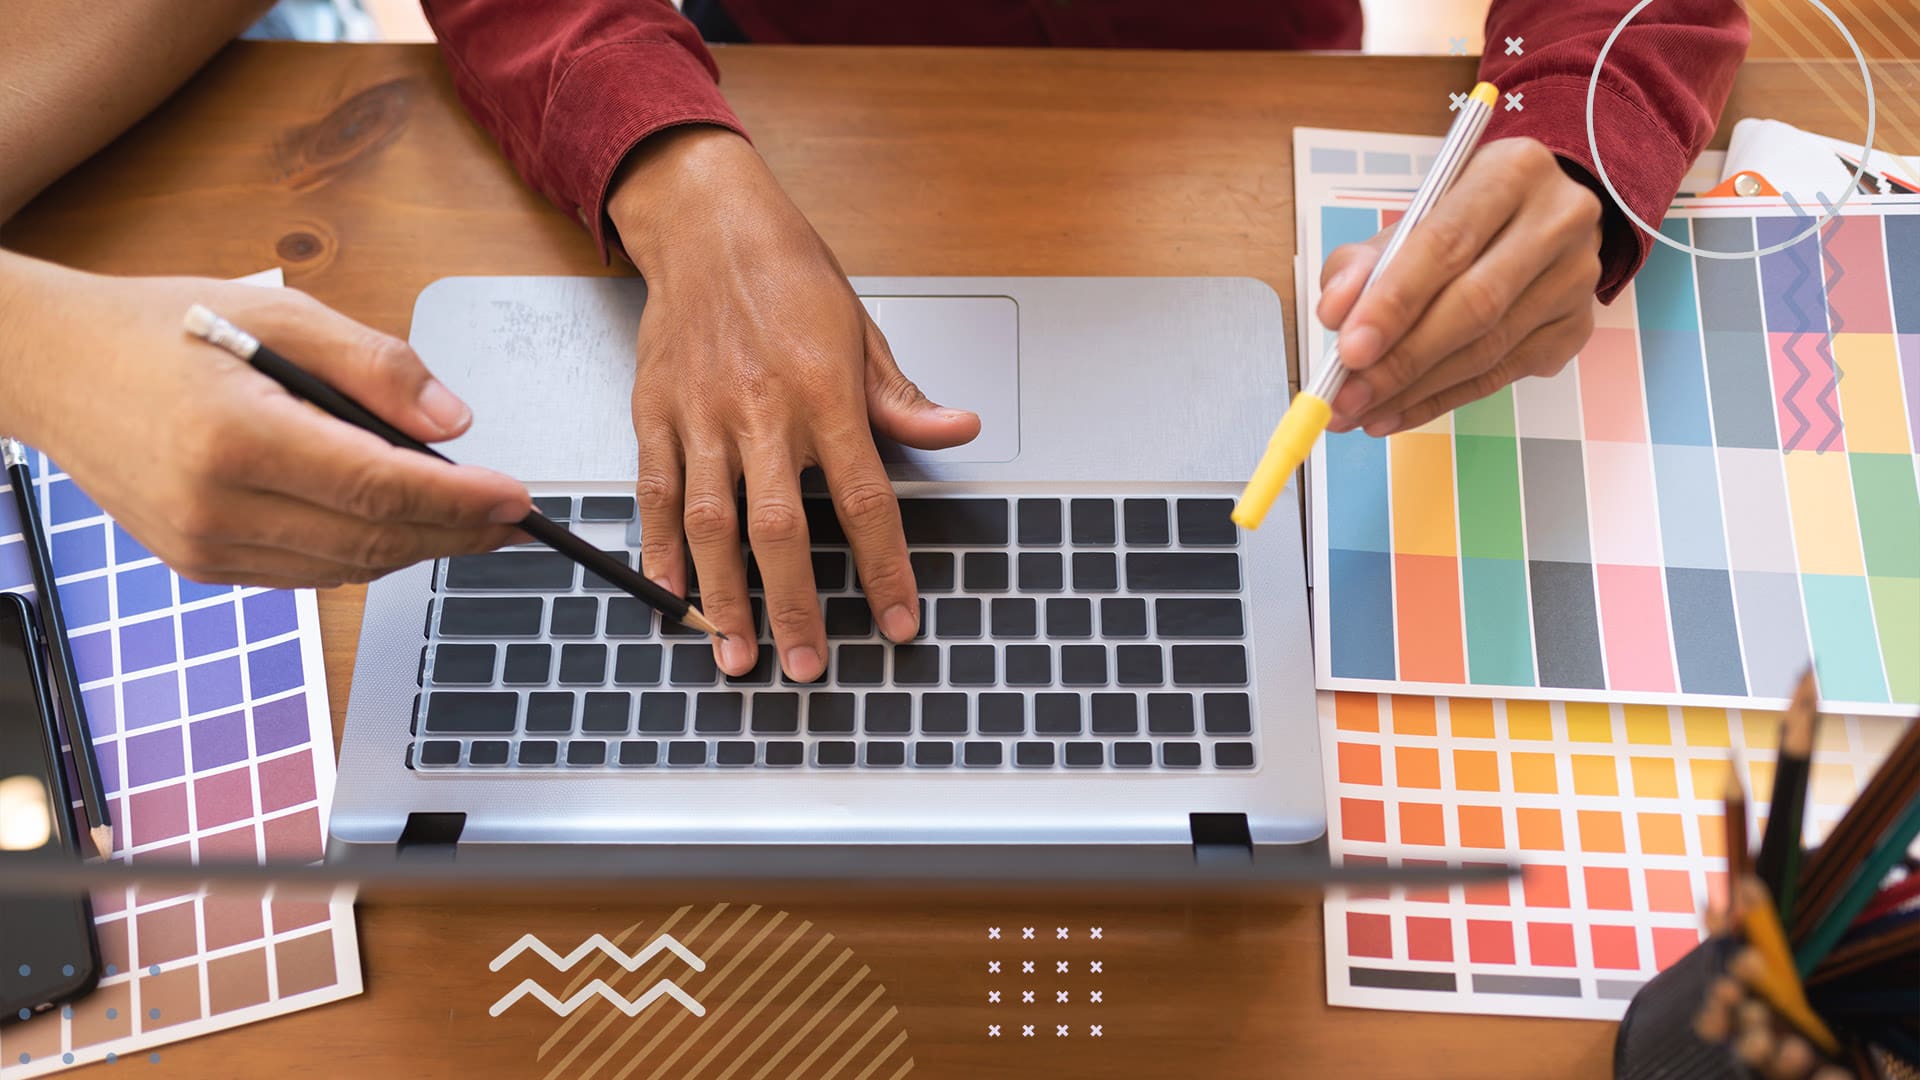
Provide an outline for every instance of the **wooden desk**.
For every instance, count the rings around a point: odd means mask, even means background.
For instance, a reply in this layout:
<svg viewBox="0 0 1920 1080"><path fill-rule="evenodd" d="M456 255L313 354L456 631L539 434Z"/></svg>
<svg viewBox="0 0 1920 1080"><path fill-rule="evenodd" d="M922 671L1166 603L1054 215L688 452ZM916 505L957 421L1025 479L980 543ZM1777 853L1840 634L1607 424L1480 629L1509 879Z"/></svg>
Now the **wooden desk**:
<svg viewBox="0 0 1920 1080"><path fill-rule="evenodd" d="M617 1074L680 1010L658 1005L631 1022L596 1002L541 1061L535 1051L559 1023L530 1003L490 1020L486 1007L538 962L487 972L490 957L528 930L559 947L640 923L637 945L683 903L682 931L728 900L706 941L753 903L764 905L707 974L783 909L790 913L764 949L808 919L871 972L814 1033L831 1031L875 983L886 992L804 1075L818 1077L891 1005L899 1013L838 1075L893 1078L910 1055L924 1077L1604 1077L1614 1028L1601 1023L1339 1011L1326 1007L1319 906L1277 900L1200 901L1053 890L900 895L850 887L834 898L756 887L588 906L556 900L426 907L365 903L359 917L368 993L352 1001L170 1047L151 1076L572 1077L629 1028L639 1032L595 1076ZM1252 275L1285 297L1292 352L1293 244L1291 126L1444 128L1444 90L1471 82L1472 59L935 50L873 51L755 47L720 52L727 92L792 194L854 274ZM430 46L308 46L235 45L158 113L40 199L7 232L10 246L93 271L233 276L281 263L289 281L364 322L404 336L417 292L446 274L604 274L579 226L527 191L461 110ZM1849 133L1848 106L1812 94L1803 68L1781 60L1748 65L1727 115L1771 115L1818 130ZM343 720L363 598L345 589L320 598L335 725ZM1031 980L1043 996L1070 987L1070 1006L1017 1004L1018 978L989 976L988 959L1051 961L1070 957L1075 974ZM706 1045L655 1073L693 1027L682 1024L632 1075L686 1076ZM1883 103L1920 87L1920 64L1879 64ZM1073 928L1072 945L1018 941L1021 926ZM702 1023L719 1033L753 1007L758 990ZM586 1030L615 1018L587 1055L555 1067ZM713 1076L753 1038L750 1029L698 1076ZM683 981L713 1008L740 980L703 992L699 978ZM870 1073L860 1071L903 1029L909 1037ZM1037 1037L1019 1038L1020 1009L1035 1010Z"/></svg>

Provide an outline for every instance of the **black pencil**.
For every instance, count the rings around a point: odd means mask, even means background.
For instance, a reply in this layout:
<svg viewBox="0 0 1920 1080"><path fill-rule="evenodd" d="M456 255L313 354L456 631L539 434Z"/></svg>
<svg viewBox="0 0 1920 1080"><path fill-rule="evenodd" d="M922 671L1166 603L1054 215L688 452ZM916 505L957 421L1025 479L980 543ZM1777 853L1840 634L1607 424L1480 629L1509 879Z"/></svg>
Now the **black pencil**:
<svg viewBox="0 0 1920 1080"><path fill-rule="evenodd" d="M1798 880L1807 783L1817 713L1814 675L1810 667L1800 682L1781 725L1781 734L1767 823L1754 868L1772 896L1784 924L1791 925Z"/></svg>
<svg viewBox="0 0 1920 1080"><path fill-rule="evenodd" d="M4 461L19 511L21 529L36 592L35 609L48 655L56 701L76 761L86 827L98 857L106 858L112 855L112 830L103 783L70 646L64 614L59 599L51 557L23 447L11 437L0 437L0 456Z"/></svg>
<svg viewBox="0 0 1920 1080"><path fill-rule="evenodd" d="M396 428L348 396L304 370L201 305L194 304L185 317L185 330L246 362L292 394L311 403L336 418L377 435L393 445L451 462L442 454ZM722 639L726 636L692 604L657 585L629 566L627 562L595 547L535 509L517 524L524 532L678 622Z"/></svg>

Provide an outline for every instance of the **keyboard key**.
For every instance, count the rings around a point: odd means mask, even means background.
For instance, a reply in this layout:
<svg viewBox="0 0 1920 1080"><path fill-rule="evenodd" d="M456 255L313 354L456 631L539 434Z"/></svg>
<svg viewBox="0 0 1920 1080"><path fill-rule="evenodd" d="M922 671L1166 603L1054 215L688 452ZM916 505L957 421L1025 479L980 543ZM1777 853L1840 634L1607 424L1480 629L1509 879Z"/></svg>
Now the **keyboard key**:
<svg viewBox="0 0 1920 1080"><path fill-rule="evenodd" d="M873 741L865 744L865 765L870 768L887 768L904 766L905 760L905 743L897 741Z"/></svg>
<svg viewBox="0 0 1920 1080"><path fill-rule="evenodd" d="M1144 768L1151 767L1153 763L1153 745L1148 742L1115 742L1113 746L1113 764L1119 768Z"/></svg>
<svg viewBox="0 0 1920 1080"><path fill-rule="evenodd" d="M904 693L874 693L866 696L864 706L864 729L869 734L903 735L912 733L911 696Z"/></svg>
<svg viewBox="0 0 1920 1080"><path fill-rule="evenodd" d="M1180 499L1177 505L1178 531L1180 542L1183 546L1233 546L1238 540L1236 527L1231 519L1232 501L1227 499Z"/></svg>
<svg viewBox="0 0 1920 1080"><path fill-rule="evenodd" d="M829 637L862 638L873 636L874 631L869 604L866 599L859 597L833 597L825 601L825 628Z"/></svg>
<svg viewBox="0 0 1920 1080"><path fill-rule="evenodd" d="M1010 538L1008 505L1005 500L977 498L901 498L899 503L904 533L909 544L916 546L1005 546Z"/></svg>
<svg viewBox="0 0 1920 1080"><path fill-rule="evenodd" d="M515 727L519 696L512 692L458 692L440 691L427 695L425 731L434 734L467 733L511 733Z"/></svg>
<svg viewBox="0 0 1920 1080"><path fill-rule="evenodd" d="M660 618L660 624L659 633L664 637L687 638L704 638L708 636L705 632L667 617L663 613ZM690 595L688 601L698 607L699 599L697 595Z"/></svg>
<svg viewBox="0 0 1920 1080"><path fill-rule="evenodd" d="M921 698L921 730L923 734L962 735L969 733L968 699L966 695L957 693L928 693Z"/></svg>
<svg viewBox="0 0 1920 1080"><path fill-rule="evenodd" d="M456 740L430 740L421 744L418 763L425 767L454 765L458 763L461 751L461 744Z"/></svg>
<svg viewBox="0 0 1920 1080"><path fill-rule="evenodd" d="M562 685L600 684L606 680L608 649L605 644L572 643L561 646L557 681Z"/></svg>
<svg viewBox="0 0 1920 1080"><path fill-rule="evenodd" d="M1092 602L1084 598L1050 598L1046 603L1048 636L1055 639L1087 638L1092 636Z"/></svg>
<svg viewBox="0 0 1920 1080"><path fill-rule="evenodd" d="M1067 645L1061 647L1061 682L1068 686L1102 686L1107 684L1108 680L1106 648L1101 645Z"/></svg>
<svg viewBox="0 0 1920 1080"><path fill-rule="evenodd" d="M1249 695L1242 693L1208 693L1203 696L1204 730L1209 735L1250 735L1252 731L1251 704Z"/></svg>
<svg viewBox="0 0 1920 1080"><path fill-rule="evenodd" d="M1068 693L1040 693L1034 697L1034 732L1040 735L1079 735L1082 730L1080 695Z"/></svg>
<svg viewBox="0 0 1920 1080"><path fill-rule="evenodd" d="M991 618L992 636L997 639L1014 638L1032 638L1038 635L1037 603L1034 599L1026 597L1004 597L994 599L991 603Z"/></svg>
<svg viewBox="0 0 1920 1080"><path fill-rule="evenodd" d="M1106 546L1115 543L1114 508L1112 500L1100 499L1073 499L1070 510L1072 538L1076 546Z"/></svg>
<svg viewBox="0 0 1920 1080"><path fill-rule="evenodd" d="M555 521L571 520L573 500L568 496L551 496L549 497L535 497L532 501L534 510Z"/></svg>
<svg viewBox="0 0 1920 1080"><path fill-rule="evenodd" d="M1022 591L1039 593L1058 592L1064 587L1064 573L1062 555L1054 552L1023 552L1018 556L1019 587Z"/></svg>
<svg viewBox="0 0 1920 1080"><path fill-rule="evenodd" d="M1006 648L1005 663L1005 679L1009 686L1046 686L1052 683L1052 660L1050 647L1042 644L1027 645L1011 645Z"/></svg>
<svg viewBox="0 0 1920 1080"><path fill-rule="evenodd" d="M955 556L946 552L922 552L910 553L910 561L918 590L922 593L953 591L956 582Z"/></svg>
<svg viewBox="0 0 1920 1080"><path fill-rule="evenodd" d="M661 679L662 659L662 646L655 644L642 644L628 643L619 645L616 655L613 678L616 685L657 685ZM676 648L705 648L705 646L676 646Z"/></svg>
<svg viewBox="0 0 1920 1080"><path fill-rule="evenodd" d="M435 685L487 685L493 681L496 646L489 644L438 644L433 651L433 661L430 681Z"/></svg>
<svg viewBox="0 0 1920 1080"><path fill-rule="evenodd" d="M1248 682L1245 648L1238 645L1175 645L1170 647L1173 681L1176 685L1239 686Z"/></svg>
<svg viewBox="0 0 1920 1080"><path fill-rule="evenodd" d="M1061 503L1056 499L1021 499L1018 503L1018 542L1023 546L1051 546L1060 544L1062 539Z"/></svg>
<svg viewBox="0 0 1920 1080"><path fill-rule="evenodd" d="M694 644L677 644L672 647L669 681L675 686L694 685L712 685L717 681L718 671L711 645L704 643Z"/></svg>
<svg viewBox="0 0 1920 1080"><path fill-rule="evenodd" d="M1055 748L1052 742L1019 742L1015 748L1014 765L1021 768L1051 768L1055 761Z"/></svg>
<svg viewBox="0 0 1920 1080"><path fill-rule="evenodd" d="M651 635L653 620L653 611L636 598L625 596L609 598L607 604L606 633L607 637L644 637Z"/></svg>
<svg viewBox="0 0 1920 1080"><path fill-rule="evenodd" d="M631 731L630 708L632 695L622 692L588 692L583 697L581 731L592 733L627 733ZM684 695L674 695L682 700L674 704L677 710L684 710ZM646 694L643 698L643 714L645 702L655 696ZM671 730L679 730L677 726Z"/></svg>
<svg viewBox="0 0 1920 1080"><path fill-rule="evenodd" d="M715 765L723 767L751 767L756 763L757 753L756 743L750 740L724 740L717 743L715 749Z"/></svg>
<svg viewBox="0 0 1920 1080"><path fill-rule="evenodd" d="M666 764L670 767L700 767L705 765L707 761L708 743L698 740L675 740L668 743L667 748Z"/></svg>
<svg viewBox="0 0 1920 1080"><path fill-rule="evenodd" d="M1026 733L1025 697L1017 693L982 693L978 700L978 732L984 735L1019 735Z"/></svg>
<svg viewBox="0 0 1920 1080"><path fill-rule="evenodd" d="M996 664L994 647L989 645L954 645L949 650L949 683L956 686L987 686L996 682Z"/></svg>
<svg viewBox="0 0 1920 1080"><path fill-rule="evenodd" d="M444 588L450 591L524 591L565 592L573 588L574 564L566 556L552 550L508 550L450 557L447 561Z"/></svg>
<svg viewBox="0 0 1920 1080"><path fill-rule="evenodd" d="M1063 748L1063 764L1070 768L1101 768L1104 763L1104 746L1098 742L1067 742Z"/></svg>
<svg viewBox="0 0 1920 1080"><path fill-rule="evenodd" d="M590 637L594 635L598 626L600 601L593 597L558 597L553 602L549 622L549 634L556 637Z"/></svg>
<svg viewBox="0 0 1920 1080"><path fill-rule="evenodd" d="M981 600L973 598L940 598L935 605L936 625L936 636L942 638L967 638L980 637L982 630Z"/></svg>
<svg viewBox="0 0 1920 1080"><path fill-rule="evenodd" d="M658 763L658 743L653 741L624 741L619 745L618 764L625 767L644 767L653 766Z"/></svg>
<svg viewBox="0 0 1920 1080"><path fill-rule="evenodd" d="M753 696L751 704L751 731L755 734L797 734L799 729L798 715L800 698L796 693L760 693Z"/></svg>
<svg viewBox="0 0 1920 1080"><path fill-rule="evenodd" d="M850 767L856 763L857 745L854 741L836 740L824 740L814 744L814 762L817 767Z"/></svg>
<svg viewBox="0 0 1920 1080"><path fill-rule="evenodd" d="M649 734L682 734L686 729L687 694L679 692L649 692L640 697L638 732Z"/></svg>
<svg viewBox="0 0 1920 1080"><path fill-rule="evenodd" d="M935 645L908 644L893 647L893 681L895 685L904 686L937 685L940 680L940 648Z"/></svg>
<svg viewBox="0 0 1920 1080"><path fill-rule="evenodd" d="M477 740L470 744L468 752L468 764L475 766L501 766L507 764L509 758L510 744L502 740Z"/></svg>
<svg viewBox="0 0 1920 1080"><path fill-rule="evenodd" d="M809 734L852 734L855 730L855 710L856 696L850 693L828 692L816 692L809 697L807 703L807 730Z"/></svg>
<svg viewBox="0 0 1920 1080"><path fill-rule="evenodd" d="M447 597L441 601L438 634L442 637L469 637L492 638L531 636L539 634L543 618L542 601L539 597Z"/></svg>
<svg viewBox="0 0 1920 1080"><path fill-rule="evenodd" d="M1098 735L1133 735L1138 733L1137 699L1131 694L1097 693L1092 696L1090 705L1092 733Z"/></svg>
<svg viewBox="0 0 1920 1080"><path fill-rule="evenodd" d="M920 741L915 743L913 763L916 767L928 768L951 767L955 759L953 743L946 741Z"/></svg>
<svg viewBox="0 0 1920 1080"><path fill-rule="evenodd" d="M754 666L745 674L737 676L723 674L723 683L727 685L739 685L762 686L771 684L778 667L778 659L774 648L770 643L761 642L758 649Z"/></svg>
<svg viewBox="0 0 1920 1080"><path fill-rule="evenodd" d="M1192 696L1186 694L1164 693L1148 694L1148 732L1153 735L1191 735L1195 732Z"/></svg>
<svg viewBox="0 0 1920 1080"><path fill-rule="evenodd" d="M1075 590L1081 592L1111 592L1117 590L1118 582L1116 557L1111 552L1076 552L1073 556L1073 581Z"/></svg>
<svg viewBox="0 0 1920 1080"><path fill-rule="evenodd" d="M607 743L596 740L572 740L567 745L567 765L572 766L600 766L606 764L607 754Z"/></svg>
<svg viewBox="0 0 1920 1080"><path fill-rule="evenodd" d="M1254 764L1253 744L1246 742L1229 742L1215 744L1215 767L1223 769L1232 769L1251 768Z"/></svg>
<svg viewBox="0 0 1920 1080"><path fill-rule="evenodd" d="M1121 645L1116 647L1117 682L1123 686L1158 686L1163 682L1162 654L1160 645Z"/></svg>
<svg viewBox="0 0 1920 1080"><path fill-rule="evenodd" d="M552 647L544 643L534 644L512 644L507 647L502 672L502 683L508 685L545 685L549 680L552 664Z"/></svg>
<svg viewBox="0 0 1920 1080"><path fill-rule="evenodd" d="M737 692L712 692L698 694L695 701L694 733L703 735L720 734L739 734L742 730L743 695Z"/></svg>
<svg viewBox="0 0 1920 1080"><path fill-rule="evenodd" d="M847 579L848 562L846 554L835 551L816 551L811 554L812 568L817 590L822 592L839 590L845 587Z"/></svg>
<svg viewBox="0 0 1920 1080"><path fill-rule="evenodd" d="M635 515L635 498L628 496L583 496L580 501L579 520L585 522L623 522L631 520Z"/></svg>
<svg viewBox="0 0 1920 1080"><path fill-rule="evenodd" d="M1123 504L1124 537L1129 546L1166 546L1169 542L1166 502L1159 499L1128 498Z"/></svg>
<svg viewBox="0 0 1920 1080"><path fill-rule="evenodd" d="M805 745L802 741L769 741L765 746L764 763L770 767L797 767L805 763Z"/></svg>
<svg viewBox="0 0 1920 1080"><path fill-rule="evenodd" d="M1101 602L1101 636L1108 638L1142 638L1147 636L1147 608L1145 600L1133 597L1105 598Z"/></svg>
<svg viewBox="0 0 1920 1080"><path fill-rule="evenodd" d="M1161 744L1161 765L1167 768L1197 768L1201 763L1201 750L1199 744L1192 742L1166 742Z"/></svg>
<svg viewBox="0 0 1920 1080"><path fill-rule="evenodd" d="M559 744L551 740L530 740L519 743L516 760L521 766L549 766L557 764ZM494 763L504 764L504 758ZM500 743L496 746L505 747L506 743Z"/></svg>
<svg viewBox="0 0 1920 1080"><path fill-rule="evenodd" d="M879 645L842 645L837 648L838 659L837 680L841 685L854 686L876 686L884 683L884 672L886 647Z"/></svg>
<svg viewBox="0 0 1920 1080"><path fill-rule="evenodd" d="M1219 598L1162 598L1155 601L1155 614L1159 637L1172 639L1211 638L1241 638L1245 634L1241 601L1237 599Z"/></svg>
<svg viewBox="0 0 1920 1080"><path fill-rule="evenodd" d="M528 733L557 733L570 732L573 726L574 694L566 692L535 692L528 695L525 729Z"/></svg>
<svg viewBox="0 0 1920 1080"><path fill-rule="evenodd" d="M1001 744L993 742L969 742L963 745L963 766L969 768L997 768L1003 763L1003 750Z"/></svg>
<svg viewBox="0 0 1920 1080"><path fill-rule="evenodd" d="M1234 592L1240 589L1239 559L1234 554L1216 553L1134 552L1127 555L1127 583L1130 591L1141 593L1215 591Z"/></svg>
<svg viewBox="0 0 1920 1080"><path fill-rule="evenodd" d="M1009 567L1007 555L1002 552L970 552L963 555L963 581L967 592L1003 592L1009 588Z"/></svg>

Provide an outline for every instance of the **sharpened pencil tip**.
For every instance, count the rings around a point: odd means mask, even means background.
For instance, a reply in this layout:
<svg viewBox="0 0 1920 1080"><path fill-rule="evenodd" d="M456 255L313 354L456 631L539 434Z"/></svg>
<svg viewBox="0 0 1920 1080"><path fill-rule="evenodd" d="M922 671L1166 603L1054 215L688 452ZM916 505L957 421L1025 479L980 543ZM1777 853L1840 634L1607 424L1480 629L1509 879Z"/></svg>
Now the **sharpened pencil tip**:
<svg viewBox="0 0 1920 1080"><path fill-rule="evenodd" d="M112 857L112 828L107 825L99 825L90 829L89 834L98 858L104 860Z"/></svg>
<svg viewBox="0 0 1920 1080"><path fill-rule="evenodd" d="M727 639L727 635L697 608L689 606L684 615L677 621L723 641Z"/></svg>

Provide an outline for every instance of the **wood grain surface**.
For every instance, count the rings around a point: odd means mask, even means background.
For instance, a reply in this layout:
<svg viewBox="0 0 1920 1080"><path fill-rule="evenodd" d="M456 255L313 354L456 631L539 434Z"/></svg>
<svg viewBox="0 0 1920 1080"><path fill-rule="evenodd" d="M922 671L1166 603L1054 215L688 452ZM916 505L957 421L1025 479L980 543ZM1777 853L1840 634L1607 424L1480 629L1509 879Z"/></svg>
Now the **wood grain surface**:
<svg viewBox="0 0 1920 1080"><path fill-rule="evenodd" d="M834 894L757 886L608 896L463 897L460 903L362 902L359 922L368 992L358 999L166 1048L158 1065L115 1065L157 1077L674 1077L752 1076L817 1012L819 1020L767 1076L891 1078L903 1072L931 1078L1604 1077L1610 1068L1611 1024L1373 1012L1326 1007L1319 905L1293 897L1213 898L1049 889L894 892L850 886ZM1290 128L1301 125L1442 132L1446 91L1472 81L1472 59L744 47L720 50L723 84L776 172L853 274L1251 275L1272 285L1293 312ZM232 276L282 264L289 282L368 324L404 336L416 293L446 274L606 274L579 225L524 188L461 109L430 46L231 46L168 105L40 198L5 233L8 246L92 270ZM596 931L642 944L669 921L709 967L675 976L711 1010L701 1022L662 1002L631 1020L598 1001L564 1022L527 1000L492 1020L486 1008L522 978L541 976L556 993L585 978L523 955L494 974L487 961L529 930L563 951ZM1818 94L1804 65L1768 60L1744 69L1727 116L1762 115L1841 134L1858 105ZM323 633L336 726L344 716L361 607L359 589L321 595ZM1877 63L1874 72L1884 103L1920 95L1920 64ZM864 966L866 974L837 1000L832 990Z"/></svg>

